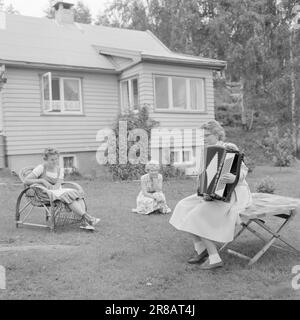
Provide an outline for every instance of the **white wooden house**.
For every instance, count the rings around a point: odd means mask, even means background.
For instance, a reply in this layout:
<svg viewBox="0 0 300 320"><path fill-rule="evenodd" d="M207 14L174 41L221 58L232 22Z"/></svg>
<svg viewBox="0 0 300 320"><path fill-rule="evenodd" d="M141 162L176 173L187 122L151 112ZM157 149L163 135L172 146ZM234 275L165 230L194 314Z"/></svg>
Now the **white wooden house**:
<svg viewBox="0 0 300 320"><path fill-rule="evenodd" d="M77 166L82 173L98 166L95 155L99 143L95 140L98 130L110 126L120 111L146 104L150 106L151 117L160 122L161 128L199 128L201 124L214 117L213 71L224 69L226 62L194 56L178 54L171 51L149 31L138 31L75 23L70 4L59 2L55 5L56 13L55 19L29 17L20 15L10 15L0 12L0 66L5 67L5 77L7 81L0 92L0 134L4 137L5 147L0 151L6 160L6 166L15 171L27 165L40 163L44 148L50 146L55 147L61 151L61 161L64 166ZM184 157L189 162L193 156L193 145L190 150L186 150ZM179 150L175 157L183 157Z"/></svg>

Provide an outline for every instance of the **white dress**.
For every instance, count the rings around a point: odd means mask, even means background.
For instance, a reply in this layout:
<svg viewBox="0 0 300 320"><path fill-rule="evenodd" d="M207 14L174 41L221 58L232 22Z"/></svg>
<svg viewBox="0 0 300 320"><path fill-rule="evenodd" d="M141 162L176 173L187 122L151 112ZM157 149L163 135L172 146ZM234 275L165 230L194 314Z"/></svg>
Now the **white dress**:
<svg viewBox="0 0 300 320"><path fill-rule="evenodd" d="M235 225L240 222L239 214L252 204L252 196L248 185L245 179L248 172L248 169L243 162L241 169L239 181L231 197L231 201L227 203L223 201L216 200L212 201L206 201L201 197L196 194L187 197L180 201L176 206L169 222L178 230L185 231L210 240L224 243L232 241L234 237Z"/></svg>
<svg viewBox="0 0 300 320"><path fill-rule="evenodd" d="M171 211L167 205L165 196L162 191L162 183L163 179L161 174L158 174L157 179L151 179L149 175L150 174L146 174L141 177L141 187L142 189L139 194L137 198L137 208L133 211L142 214L149 214L158 211L165 214ZM155 198L155 199L145 196L145 193L151 193Z"/></svg>

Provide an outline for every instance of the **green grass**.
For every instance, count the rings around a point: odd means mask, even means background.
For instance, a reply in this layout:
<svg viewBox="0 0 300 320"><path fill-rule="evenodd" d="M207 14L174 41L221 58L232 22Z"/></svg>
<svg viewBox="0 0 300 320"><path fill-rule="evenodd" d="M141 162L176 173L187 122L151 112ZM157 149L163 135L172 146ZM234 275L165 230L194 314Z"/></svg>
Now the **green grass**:
<svg viewBox="0 0 300 320"><path fill-rule="evenodd" d="M0 246L12 246L45 245L45 249L21 251L0 252L0 264L7 268L7 290L0 290L0 299L299 299L300 291L294 291L291 287L292 275L291 270L294 265L300 264L300 257L272 247L255 265L249 267L245 261L230 255L226 251L222 254L225 264L224 268L214 271L201 271L197 265L190 265L185 262L194 251L189 235L175 230L168 222L170 215L158 215L142 216L131 213L139 188L138 182L80 181L85 190L90 213L102 219L95 233L87 233L75 227L70 227L51 234L46 230L38 228L15 228L14 219L15 201L22 188L17 185L6 177L6 182L11 181L7 186L0 185L0 207L1 212L0 235ZM299 170L258 167L248 178L252 191L256 182L265 175L270 175L277 180L278 187L277 193L296 197L300 197L300 187ZM164 187L169 206L173 208L180 199L195 192L195 183L192 179L168 181ZM254 254L262 244L248 233L231 246L247 254ZM287 237L300 247L299 235L300 225L300 217L297 217L285 232ZM69 249L47 250L47 245L75 245Z"/></svg>

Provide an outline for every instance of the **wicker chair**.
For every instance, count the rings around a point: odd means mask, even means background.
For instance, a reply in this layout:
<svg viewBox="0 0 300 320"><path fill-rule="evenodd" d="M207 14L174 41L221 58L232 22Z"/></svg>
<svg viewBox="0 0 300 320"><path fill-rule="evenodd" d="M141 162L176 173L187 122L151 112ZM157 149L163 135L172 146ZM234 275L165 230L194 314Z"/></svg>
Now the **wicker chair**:
<svg viewBox="0 0 300 320"><path fill-rule="evenodd" d="M46 191L48 190L40 184L34 184L30 186L25 184L25 179L32 171L35 167L27 167L20 170L19 177L24 185L24 189L18 196L16 207L16 227L23 225L34 226L48 228L52 231L54 231L60 226L64 226L74 224L82 223L82 218L72 212L66 204L59 200L55 201L40 199L37 191L38 189ZM62 188L73 188L79 191L82 191L81 186L73 182L62 182ZM43 211L44 213L46 222L45 224L39 223L40 224L34 222L34 217L36 221L39 216L39 220Z"/></svg>

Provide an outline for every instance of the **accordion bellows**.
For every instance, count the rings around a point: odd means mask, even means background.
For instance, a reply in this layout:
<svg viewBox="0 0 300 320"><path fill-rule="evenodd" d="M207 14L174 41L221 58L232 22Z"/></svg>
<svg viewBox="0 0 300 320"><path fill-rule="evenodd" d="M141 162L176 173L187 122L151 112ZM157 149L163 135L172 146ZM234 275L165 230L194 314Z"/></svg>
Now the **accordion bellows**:
<svg viewBox="0 0 300 320"><path fill-rule="evenodd" d="M209 195L211 198L229 202L231 198L231 195L239 180L241 166L244 156L243 154L238 151L228 150L221 146L209 146L205 149L204 156L204 169L199 176L199 183L198 187L197 192L199 196L203 196L205 194ZM220 178L227 173L233 173L236 177L234 182L230 184L226 184L221 182Z"/></svg>

